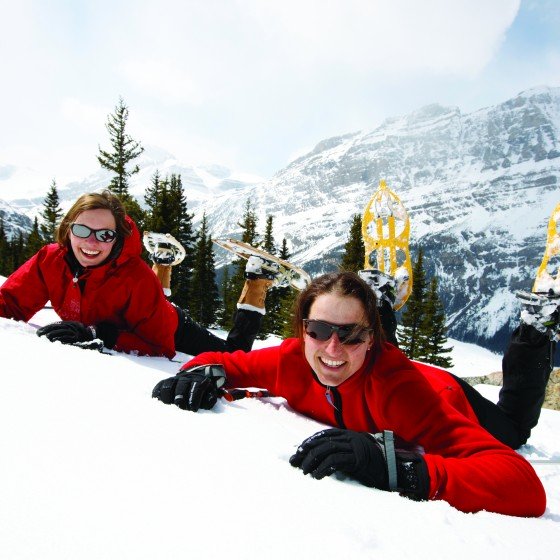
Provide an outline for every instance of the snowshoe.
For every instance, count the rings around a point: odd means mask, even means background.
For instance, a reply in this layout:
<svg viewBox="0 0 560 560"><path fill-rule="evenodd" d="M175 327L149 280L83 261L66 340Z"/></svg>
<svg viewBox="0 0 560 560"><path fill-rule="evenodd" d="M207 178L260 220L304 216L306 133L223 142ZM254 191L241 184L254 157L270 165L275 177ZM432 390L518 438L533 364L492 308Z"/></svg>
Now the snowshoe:
<svg viewBox="0 0 560 560"><path fill-rule="evenodd" d="M366 206L362 220L362 235L364 243L366 256L364 267L366 271L371 270L377 271L376 277L380 273L392 276L394 282L395 296L393 307L396 311L403 306L412 291L412 268L409 249L410 224L408 214L404 206L395 193L389 190L384 180L381 180L378 188Z"/></svg>
<svg viewBox="0 0 560 560"><path fill-rule="evenodd" d="M166 266L174 266L181 263L185 257L185 250L181 244L171 235L145 231L143 237L143 243L150 255L150 258L154 264Z"/></svg>
<svg viewBox="0 0 560 560"><path fill-rule="evenodd" d="M291 286L298 290L303 290L311 281L309 274L302 269L263 250L252 246L246 243L232 239L225 240L213 240L216 244L240 257L248 260L246 268L246 278L252 278L266 278L273 281L272 287L284 287ZM250 257L259 257L259 261Z"/></svg>
<svg viewBox="0 0 560 560"><path fill-rule="evenodd" d="M533 288L533 292L549 292L551 289L554 294L560 294L560 267L556 271L556 275L552 269L559 259L553 259L560 254L560 233L558 229L560 222L560 202L555 208L548 223L547 236L547 240L544 255L540 266L537 272Z"/></svg>

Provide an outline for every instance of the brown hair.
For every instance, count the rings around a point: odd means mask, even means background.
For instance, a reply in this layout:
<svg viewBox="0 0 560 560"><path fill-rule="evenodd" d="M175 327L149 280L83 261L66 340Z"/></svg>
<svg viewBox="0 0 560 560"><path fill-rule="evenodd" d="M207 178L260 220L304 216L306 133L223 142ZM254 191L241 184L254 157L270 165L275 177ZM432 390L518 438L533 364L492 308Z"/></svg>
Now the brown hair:
<svg viewBox="0 0 560 560"><path fill-rule="evenodd" d="M100 193L95 192L91 193L86 193L80 196L68 211L62 220L56 231L56 241L62 246L70 247L69 243L70 227L81 213L88 210L103 209L109 210L115 218L117 237L117 241L111 255L113 256L117 250L120 251L124 237L128 237L133 232L126 220L126 212L119 198L108 190L105 190Z"/></svg>
<svg viewBox="0 0 560 560"><path fill-rule="evenodd" d="M318 296L332 293L340 296L356 298L364 307L364 317L366 324L373 332L372 358L381 350L381 343L386 340L381 326L376 296L368 284L353 272L340 271L323 275L313 280L300 294L296 302L293 318L293 333L303 341L303 319L308 318L311 307Z"/></svg>

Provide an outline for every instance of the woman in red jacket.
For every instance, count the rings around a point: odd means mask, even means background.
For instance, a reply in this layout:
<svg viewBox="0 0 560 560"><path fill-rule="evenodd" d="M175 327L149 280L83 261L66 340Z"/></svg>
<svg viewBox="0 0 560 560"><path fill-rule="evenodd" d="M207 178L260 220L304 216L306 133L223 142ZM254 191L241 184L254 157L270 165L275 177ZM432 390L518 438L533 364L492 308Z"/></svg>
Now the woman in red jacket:
<svg viewBox="0 0 560 560"><path fill-rule="evenodd" d="M244 353L204 353L186 364L177 376L162 381L154 387L153 397L192 411L212 408L225 387L262 387L286 399L294 410L336 428L323 430L305 440L290 460L291 464L318 479L340 471L367 486L385 490L395 490L414 499L443 499L462 511L471 512L482 510L521 516L541 516L545 509L546 499L542 485L531 466L525 459L484 429L461 384L450 374L440 369L410 362L395 346L384 342L375 294L356 274L343 272L329 274L316 279L300 295L294 317L298 338L285 340L280 346Z"/></svg>
<svg viewBox="0 0 560 560"><path fill-rule="evenodd" d="M250 350L261 323L262 314L252 310L238 309L227 340L217 337L196 323L187 312L176 307L165 298L159 281L151 269L141 258L142 246L136 225L127 215L119 199L109 191L81 195L63 219L57 231L57 242L44 247L10 276L0 287L0 317L27 321L49 301L62 320L38 329L38 334L52 341L88 346L98 338L106 347L121 351L152 355L163 355L171 358L179 351L194 355L204 351L219 351Z"/></svg>

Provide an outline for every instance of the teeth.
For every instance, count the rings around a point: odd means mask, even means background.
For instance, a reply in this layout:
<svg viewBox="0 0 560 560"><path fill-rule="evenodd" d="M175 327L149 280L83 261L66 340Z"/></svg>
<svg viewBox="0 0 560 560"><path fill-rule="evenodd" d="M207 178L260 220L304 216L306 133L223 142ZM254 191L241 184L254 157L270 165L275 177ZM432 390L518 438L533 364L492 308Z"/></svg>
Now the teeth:
<svg viewBox="0 0 560 560"><path fill-rule="evenodd" d="M345 361L335 360L330 360L326 358L321 358L321 359L327 366L332 367L337 367L342 365L346 362Z"/></svg>
<svg viewBox="0 0 560 560"><path fill-rule="evenodd" d="M99 253L100 255L100 251L93 251L87 250L82 248L81 251L87 255L92 256L97 256Z"/></svg>

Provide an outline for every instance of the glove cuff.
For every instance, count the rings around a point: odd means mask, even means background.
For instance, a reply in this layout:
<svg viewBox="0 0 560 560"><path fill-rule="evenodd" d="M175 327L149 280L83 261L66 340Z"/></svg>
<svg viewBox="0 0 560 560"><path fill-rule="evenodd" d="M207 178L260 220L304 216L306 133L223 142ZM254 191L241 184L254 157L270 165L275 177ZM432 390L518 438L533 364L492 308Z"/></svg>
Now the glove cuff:
<svg viewBox="0 0 560 560"><path fill-rule="evenodd" d="M398 490L401 494L414 500L428 500L430 488L430 480L427 466L422 456L411 452L403 452L399 451L396 455L397 459L397 470Z"/></svg>
<svg viewBox="0 0 560 560"><path fill-rule="evenodd" d="M210 379L218 389L222 388L225 384L227 379L223 366L220 364L209 364L205 365L197 366L184 370L180 371L179 375L186 374L197 374Z"/></svg>
<svg viewBox="0 0 560 560"><path fill-rule="evenodd" d="M117 328L114 324L107 322L103 322L93 327L89 328L93 330L94 338L98 338L103 341L104 346L107 348L112 348L115 346L119 333Z"/></svg>

